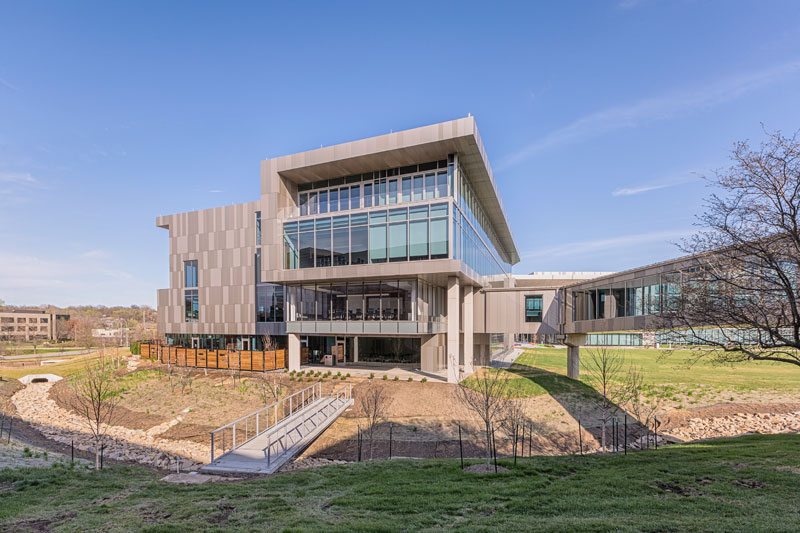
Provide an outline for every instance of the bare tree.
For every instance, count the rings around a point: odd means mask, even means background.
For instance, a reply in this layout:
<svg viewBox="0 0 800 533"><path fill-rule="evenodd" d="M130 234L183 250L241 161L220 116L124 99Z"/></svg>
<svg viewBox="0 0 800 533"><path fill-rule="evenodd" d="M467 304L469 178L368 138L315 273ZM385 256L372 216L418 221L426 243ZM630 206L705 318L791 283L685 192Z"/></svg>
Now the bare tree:
<svg viewBox="0 0 800 533"><path fill-rule="evenodd" d="M528 419L525 408L525 400L521 399L506 398L501 408L500 417L500 426L512 442L512 446L516 446L522 428L527 425Z"/></svg>
<svg viewBox="0 0 800 533"><path fill-rule="evenodd" d="M256 391L263 405L267 405L279 400L283 392L283 388L279 377L273 373L265 373L263 374L258 374L254 379Z"/></svg>
<svg viewBox="0 0 800 533"><path fill-rule="evenodd" d="M70 402L70 406L85 422L92 435L95 446L95 468L100 469L100 456L107 430L114 420L115 410L121 399L112 370L102 362L88 363L84 371L73 378L71 385L73 392Z"/></svg>
<svg viewBox="0 0 800 533"><path fill-rule="evenodd" d="M191 390L194 378L193 371L191 367L179 367L175 369L175 373L177 380L176 380L181 392L181 395L185 395L187 389Z"/></svg>
<svg viewBox="0 0 800 533"><path fill-rule="evenodd" d="M478 416L483 423L487 455L487 461L491 458L492 440L492 426L500 420L507 403L509 383L508 373L502 370L487 368L482 368L467 379L460 382L456 390L456 394L461 403Z"/></svg>
<svg viewBox="0 0 800 533"><path fill-rule="evenodd" d="M628 401L632 390L628 380L630 375L626 366L626 360L621 352L604 347L599 347L587 350L588 357L584 358L587 375L586 381L599 393L594 402L599 413L598 417L601 424L601 448L605 452L607 440L607 425L619 410L621 405Z"/></svg>
<svg viewBox="0 0 800 533"><path fill-rule="evenodd" d="M369 459L373 459L373 450L374 434L377 427L386 420L389 409L392 403L392 399L389 396L387 388L375 382L370 382L364 387L360 389L357 398L357 403L360 414L367 419L367 433L369 440Z"/></svg>
<svg viewBox="0 0 800 533"><path fill-rule="evenodd" d="M797 133L789 138L777 132L767 134L767 140L758 148L752 148L746 141L734 145L731 167L715 174L709 181L718 190L707 199L705 213L699 217L700 232L682 244L682 249L692 255L678 274L674 275L673 285L680 288L669 295L655 326L668 331L669 341L705 346L697 352L698 357L710 357L719 362L762 360L776 361L800 366L800 162L800 141Z"/></svg>
<svg viewBox="0 0 800 533"><path fill-rule="evenodd" d="M661 397L649 398L645 395L645 390L644 375L640 367L629 366L626 382L628 388L627 397L627 406L630 412L644 428L649 428L661 408L662 401Z"/></svg>

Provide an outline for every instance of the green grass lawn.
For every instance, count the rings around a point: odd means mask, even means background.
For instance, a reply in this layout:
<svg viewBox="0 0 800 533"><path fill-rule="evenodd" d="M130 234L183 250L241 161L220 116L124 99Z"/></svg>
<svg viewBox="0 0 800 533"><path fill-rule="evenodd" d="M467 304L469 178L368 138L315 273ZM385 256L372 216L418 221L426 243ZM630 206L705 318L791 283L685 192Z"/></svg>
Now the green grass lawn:
<svg viewBox="0 0 800 533"><path fill-rule="evenodd" d="M800 435L745 437L622 455L543 457L521 460L515 468L508 459L501 462L512 471L498 475L463 474L456 460L401 460L328 467L233 483L181 486L159 482L157 474L139 467L113 467L98 473L82 469L49 468L0 471L0 530L140 530L161 531L218 530L407 530L453 528L474 530L639 531L798 531L800 521Z"/></svg>
<svg viewBox="0 0 800 533"><path fill-rule="evenodd" d="M717 391L728 390L744 392L773 390L778 391L800 391L800 368L785 363L763 362L750 362L733 365L716 365L702 359L693 363L697 353L686 350L667 351L651 349L620 349L628 363L641 367L645 381L658 394L669 395L675 392L694 391L701 394L703 389ZM585 387L566 378L566 349L550 348L528 349L520 356L510 371L513 375L511 387L516 396L533 396L543 394L557 394L563 392L578 392ZM590 348L581 348L582 362L586 361ZM582 369L582 381L586 382L586 372Z"/></svg>

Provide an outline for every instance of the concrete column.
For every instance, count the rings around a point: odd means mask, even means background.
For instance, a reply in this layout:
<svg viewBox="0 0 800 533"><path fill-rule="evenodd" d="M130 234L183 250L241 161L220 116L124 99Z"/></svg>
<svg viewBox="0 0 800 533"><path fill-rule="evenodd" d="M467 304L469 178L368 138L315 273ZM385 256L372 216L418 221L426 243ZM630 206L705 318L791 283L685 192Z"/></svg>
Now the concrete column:
<svg viewBox="0 0 800 533"><path fill-rule="evenodd" d="M458 383L460 375L460 369L459 365L460 357L460 309L461 305L460 282L457 276L448 276L447 303L447 339L446 352L447 378L449 383Z"/></svg>
<svg viewBox="0 0 800 533"><path fill-rule="evenodd" d="M568 377L572 379L578 379L580 372L580 346L585 345L587 338L586 334L567 334L565 343L568 347L567 360L567 369Z"/></svg>
<svg viewBox="0 0 800 533"><path fill-rule="evenodd" d="M464 365L463 369L465 376L474 373L474 321L473 306L474 286L465 287L463 297L464 297L463 306L464 310L463 325L463 335Z"/></svg>
<svg viewBox="0 0 800 533"><path fill-rule="evenodd" d="M354 336L353 347L353 352L354 350L353 357L353 362L356 363L358 362L358 355L359 351L358 350L359 345L358 340L360 339L356 336L355 338Z"/></svg>
<svg viewBox="0 0 800 533"><path fill-rule="evenodd" d="M288 359L289 371L299 371L301 364L301 348L300 337L298 334L288 333Z"/></svg>

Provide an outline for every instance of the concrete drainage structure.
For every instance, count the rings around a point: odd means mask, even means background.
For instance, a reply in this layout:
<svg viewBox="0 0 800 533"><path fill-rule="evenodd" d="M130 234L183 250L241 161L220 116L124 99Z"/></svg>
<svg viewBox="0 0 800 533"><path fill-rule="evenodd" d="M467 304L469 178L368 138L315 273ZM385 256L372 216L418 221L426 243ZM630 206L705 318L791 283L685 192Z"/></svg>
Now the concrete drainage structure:
<svg viewBox="0 0 800 533"><path fill-rule="evenodd" d="M31 374L18 378L20 382L26 385L33 383L53 383L59 381L63 379L62 377L54 374Z"/></svg>

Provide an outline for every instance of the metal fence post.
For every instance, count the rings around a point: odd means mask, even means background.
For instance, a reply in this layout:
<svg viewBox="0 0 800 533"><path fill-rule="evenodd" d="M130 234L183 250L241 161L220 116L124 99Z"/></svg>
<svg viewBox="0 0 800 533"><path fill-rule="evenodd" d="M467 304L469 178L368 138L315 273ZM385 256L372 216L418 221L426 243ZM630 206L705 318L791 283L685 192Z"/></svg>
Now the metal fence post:
<svg viewBox="0 0 800 533"><path fill-rule="evenodd" d="M236 449L237 434L237 430L236 423L233 424L232 433L232 449Z"/></svg>
<svg viewBox="0 0 800 533"><path fill-rule="evenodd" d="M215 458L215 433L211 431L211 462L213 462Z"/></svg>

